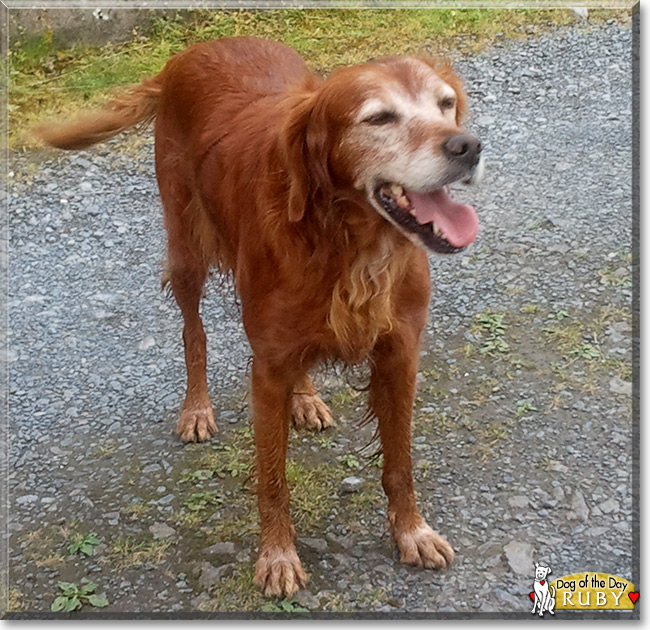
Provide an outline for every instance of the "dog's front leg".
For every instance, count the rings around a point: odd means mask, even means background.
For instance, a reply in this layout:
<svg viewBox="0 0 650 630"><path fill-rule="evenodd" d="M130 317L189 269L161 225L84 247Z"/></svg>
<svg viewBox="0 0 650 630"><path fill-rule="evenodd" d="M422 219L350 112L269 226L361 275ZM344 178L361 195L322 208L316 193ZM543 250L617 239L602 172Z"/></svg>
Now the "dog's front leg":
<svg viewBox="0 0 650 630"><path fill-rule="evenodd" d="M377 418L384 459L382 484L388 499L388 515L391 534L399 549L402 563L428 568L447 568L453 560L454 553L448 542L428 525L417 510L413 488L411 454L411 420L416 381L419 335L412 329L403 326L380 339L373 352L370 391L370 408Z"/></svg>
<svg viewBox="0 0 650 630"><path fill-rule="evenodd" d="M288 598L307 582L307 577L301 565L294 544L295 531L290 519L289 504L289 492L286 479L286 457L290 416L290 407L294 380L254 357L252 371L252 392L257 471L258 504L261 524L261 537L259 555L255 569L255 582L265 594Z"/></svg>

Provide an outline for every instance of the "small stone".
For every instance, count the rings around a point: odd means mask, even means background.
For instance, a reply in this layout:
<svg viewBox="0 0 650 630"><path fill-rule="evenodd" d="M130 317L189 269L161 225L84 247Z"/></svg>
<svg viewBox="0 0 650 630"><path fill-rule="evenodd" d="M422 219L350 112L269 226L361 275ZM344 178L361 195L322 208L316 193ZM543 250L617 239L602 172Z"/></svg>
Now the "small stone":
<svg viewBox="0 0 650 630"><path fill-rule="evenodd" d="M508 499L508 503L511 507L515 508L519 508L519 509L527 507L529 503L529 497L522 495L516 495Z"/></svg>
<svg viewBox="0 0 650 630"><path fill-rule="evenodd" d="M573 511L568 515L568 519L572 517L577 520L586 521L589 516L589 510L586 504L584 497L580 491L576 490L573 494L570 505L570 509Z"/></svg>
<svg viewBox="0 0 650 630"><path fill-rule="evenodd" d="M36 502L38 499L38 495L28 494L17 498L16 501L17 504L23 504Z"/></svg>
<svg viewBox="0 0 650 630"><path fill-rule="evenodd" d="M631 396L632 392L632 382L623 381L619 376L614 376L609 382L609 389L614 393Z"/></svg>
<svg viewBox="0 0 650 630"><path fill-rule="evenodd" d="M614 499L609 499L597 505L601 512L607 514L620 511L620 506L619 502Z"/></svg>
<svg viewBox="0 0 650 630"><path fill-rule="evenodd" d="M354 476L350 476L345 478L341 483L341 491L345 493L355 493L360 490L364 483L364 479L359 477Z"/></svg>
<svg viewBox="0 0 650 630"><path fill-rule="evenodd" d="M204 549L203 552L208 555L234 555L236 550L233 542L218 542Z"/></svg>
<svg viewBox="0 0 650 630"><path fill-rule="evenodd" d="M200 566L200 575L198 581L199 586L206 591L214 586L224 578L227 577L233 573L234 566L231 564L227 564L217 567L207 562L203 562Z"/></svg>
<svg viewBox="0 0 650 630"><path fill-rule="evenodd" d="M158 540L172 537L176 534L176 530L164 523L157 522L149 527L149 530L155 540Z"/></svg>
<svg viewBox="0 0 650 630"><path fill-rule="evenodd" d="M151 336L147 336L142 339L138 345L138 350L144 351L154 346L155 346L155 339Z"/></svg>
<svg viewBox="0 0 650 630"><path fill-rule="evenodd" d="M325 553L328 548L327 542L321 538L299 538L298 541L307 547L319 553Z"/></svg>
<svg viewBox="0 0 650 630"><path fill-rule="evenodd" d="M300 590L292 599L301 606L308 610L312 610L316 609L320 607L320 603L319 599L310 592L306 590Z"/></svg>
<svg viewBox="0 0 650 630"><path fill-rule="evenodd" d="M503 548L508 562L512 569L519 575L528 575L531 571L533 564L533 546L528 543L517 541L512 541Z"/></svg>

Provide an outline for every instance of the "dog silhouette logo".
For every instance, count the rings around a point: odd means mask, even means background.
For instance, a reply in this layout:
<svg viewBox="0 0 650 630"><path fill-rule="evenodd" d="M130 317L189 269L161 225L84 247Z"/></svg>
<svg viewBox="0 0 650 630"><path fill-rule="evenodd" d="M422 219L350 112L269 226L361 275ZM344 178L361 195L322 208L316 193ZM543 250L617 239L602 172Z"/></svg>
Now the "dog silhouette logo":
<svg viewBox="0 0 650 630"><path fill-rule="evenodd" d="M530 594L533 604L532 614L538 613L541 618L546 610L549 614L554 615L555 601L555 588L549 584L547 577L551 572L551 568L535 562L535 573L533 590Z"/></svg>

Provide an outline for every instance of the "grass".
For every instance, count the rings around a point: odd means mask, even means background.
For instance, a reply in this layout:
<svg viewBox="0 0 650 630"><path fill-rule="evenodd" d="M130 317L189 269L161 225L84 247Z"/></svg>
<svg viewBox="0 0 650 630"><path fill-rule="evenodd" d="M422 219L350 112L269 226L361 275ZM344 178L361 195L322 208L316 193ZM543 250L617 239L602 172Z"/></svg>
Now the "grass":
<svg viewBox="0 0 650 630"><path fill-rule="evenodd" d="M292 459L287 462L287 479L291 496L291 513L293 522L296 529L305 535L320 531L319 525L336 505L336 501L333 497L341 481L349 472L335 463L326 463L314 464Z"/></svg>
<svg viewBox="0 0 650 630"><path fill-rule="evenodd" d="M479 50L504 37L529 37L532 30L573 23L577 18L570 10L430 9L283 9L279 10L198 10L179 12L175 18L158 18L147 36L136 36L129 42L98 47L83 45L61 48L51 30L39 36L12 42L9 52L9 105L10 139L13 146L25 146L32 143L26 131L38 122L64 112L68 114L106 101L108 92L116 87L137 82L160 71L171 55L194 43L226 36L251 35L279 40L295 48L316 71L322 72L382 55L429 52L437 54L461 50ZM614 16L620 19L629 19L628 12L594 11L589 19L600 20Z"/></svg>
<svg viewBox="0 0 650 630"><path fill-rule="evenodd" d="M24 594L16 588L13 588L9 590L7 605L7 612L21 612L26 610L27 606Z"/></svg>
<svg viewBox="0 0 650 630"><path fill-rule="evenodd" d="M236 573L222 580L214 592L212 600L199 606L199 611L206 611L215 612L260 610L267 601L253 583L254 569L254 563L248 562L239 564Z"/></svg>
<svg viewBox="0 0 650 630"><path fill-rule="evenodd" d="M473 332L478 333L482 339L480 350L481 354L493 355L496 353L505 353L509 352L509 346L504 337L507 327L504 321L505 314L491 311L487 311L476 316L473 328Z"/></svg>
<svg viewBox="0 0 650 630"><path fill-rule="evenodd" d="M147 564L157 564L165 560L171 542L167 540L138 540L132 537L120 538L113 541L110 550L102 557L102 561L110 564L116 569L120 570Z"/></svg>

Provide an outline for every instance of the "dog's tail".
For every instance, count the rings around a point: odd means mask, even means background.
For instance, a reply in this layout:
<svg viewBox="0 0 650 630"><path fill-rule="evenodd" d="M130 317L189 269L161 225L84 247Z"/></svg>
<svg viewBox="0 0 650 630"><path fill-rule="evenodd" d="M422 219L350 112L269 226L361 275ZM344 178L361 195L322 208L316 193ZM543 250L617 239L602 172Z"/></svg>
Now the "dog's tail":
<svg viewBox="0 0 650 630"><path fill-rule="evenodd" d="M62 149L82 149L110 138L141 122L146 124L156 117L162 86L162 82L159 75L138 85L126 89L122 94L95 113L89 114L67 123L55 123L42 125L34 130L34 135L47 144Z"/></svg>

